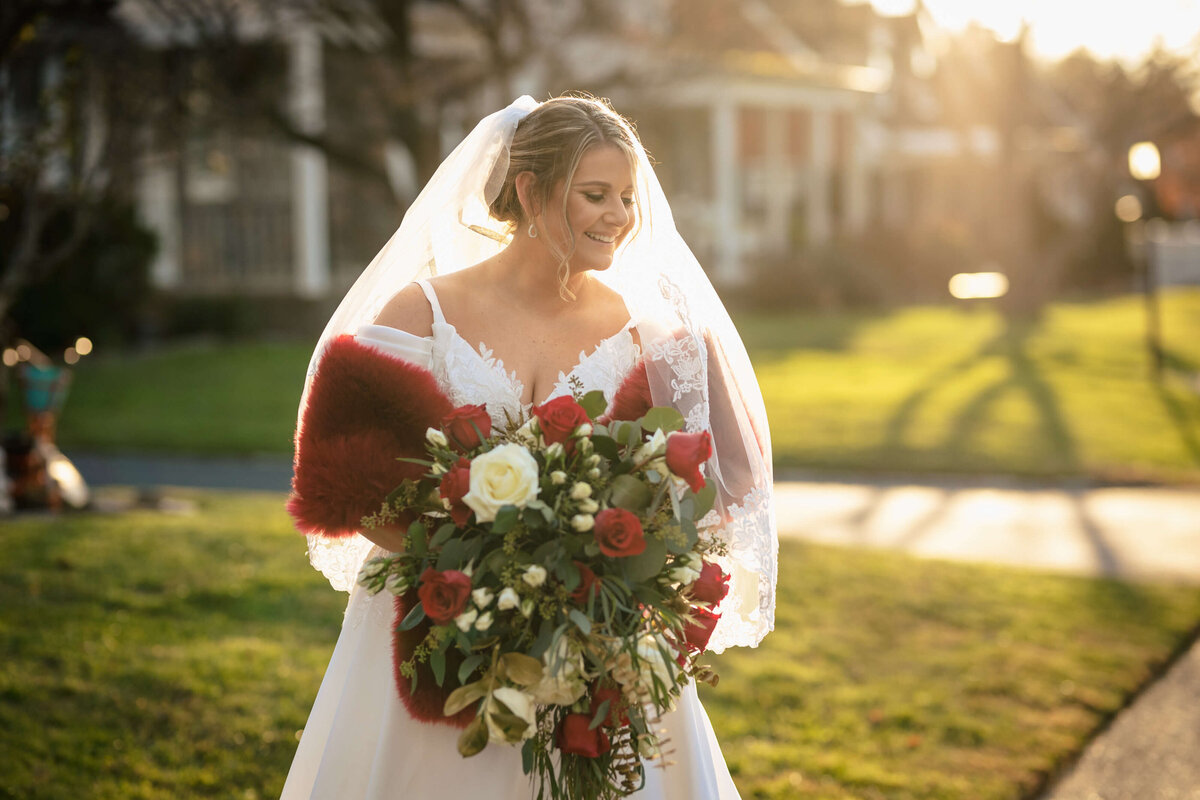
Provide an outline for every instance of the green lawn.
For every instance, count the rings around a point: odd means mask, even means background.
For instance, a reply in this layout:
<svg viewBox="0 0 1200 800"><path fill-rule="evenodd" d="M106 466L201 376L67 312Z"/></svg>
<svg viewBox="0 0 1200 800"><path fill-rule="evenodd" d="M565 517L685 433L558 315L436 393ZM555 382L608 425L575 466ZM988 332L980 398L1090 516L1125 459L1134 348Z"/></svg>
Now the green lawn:
<svg viewBox="0 0 1200 800"><path fill-rule="evenodd" d="M758 650L734 650L716 658L722 684L702 694L736 780L746 798L968 798L978 800L1026 798L1045 776L1079 751L1094 730L1193 636L1200 617L1200 589L1162 585L1135 585L913 559L885 553L835 549L785 542L781 553L778 628ZM130 513L16 519L0 528L0 648L0 798L276 798L337 633L344 599L306 565L303 540L291 530L279 495L196 493L197 514Z"/></svg>
<svg viewBox="0 0 1200 800"><path fill-rule="evenodd" d="M1174 371L1161 386L1149 381L1139 297L1052 305L1040 322L1010 326L988 308L919 307L878 314L740 315L738 320L755 363L768 408L778 467L861 471L995 472L1031 476L1083 476L1121 480L1200 481L1200 396L1179 374L1200 372L1200 290L1176 290L1164 297L1164 331ZM310 345L253 344L177 350L138 358L96 358L82 363L60 428L65 449L182 450L203 453L287 453Z"/></svg>

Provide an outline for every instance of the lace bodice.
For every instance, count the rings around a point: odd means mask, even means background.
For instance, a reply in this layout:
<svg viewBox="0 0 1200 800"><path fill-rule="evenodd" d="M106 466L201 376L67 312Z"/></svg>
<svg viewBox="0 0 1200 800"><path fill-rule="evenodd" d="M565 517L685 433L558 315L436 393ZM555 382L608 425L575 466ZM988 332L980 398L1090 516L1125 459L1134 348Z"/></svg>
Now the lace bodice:
<svg viewBox="0 0 1200 800"><path fill-rule="evenodd" d="M391 355L400 357L430 369L441 388L455 405L484 404L497 427L507 426L508 420L521 421L530 415L532 403L522 403L524 386L515 373L507 371L502 363L483 342L475 349L445 318L431 286L426 281L419 281L434 313L431 337L420 337L385 326L367 325L358 330L356 338ZM602 340L591 352L581 351L577 363L568 373L561 372L547 400L555 397L598 390L610 401L623 379L636 364L640 354L629 324L617 333ZM317 536L308 536L310 562L329 579L334 588L349 592L354 586L359 568L373 549L371 542L360 536L332 540Z"/></svg>

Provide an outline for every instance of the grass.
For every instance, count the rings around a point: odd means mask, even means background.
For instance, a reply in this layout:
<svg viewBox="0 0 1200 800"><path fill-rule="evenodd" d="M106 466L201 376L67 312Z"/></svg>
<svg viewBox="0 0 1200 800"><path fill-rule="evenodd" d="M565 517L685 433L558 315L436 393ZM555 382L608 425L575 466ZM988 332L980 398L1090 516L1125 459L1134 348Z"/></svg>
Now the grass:
<svg viewBox="0 0 1200 800"><path fill-rule="evenodd" d="M1200 589L1166 585L1136 585L914 559L887 553L825 548L788 541L782 546L777 630L756 650L735 649L715 658L722 684L702 694L736 780L745 798L957 798L1018 800L1081 748L1091 733L1191 637L1200 616ZM290 529L279 494L196 493L197 513L169 515L151 512L16 519L0 531L6 556L0 568L0 798L277 797L337 633L344 601L304 561L302 540Z"/></svg>
<svg viewBox="0 0 1200 800"><path fill-rule="evenodd" d="M1200 482L1200 396L1175 376L1160 385L1149 380L1139 297L1131 297L1051 306L1039 322L1011 325L989 308L919 307L878 314L742 315L738 320L756 368L769 413L778 468L866 471L1004 473L1036 477L1088 476L1101 479ZM137 358L98 358L82 363L60 428L64 449L188 451L198 453L289 453L297 399L310 352L308 344L247 344L171 351ZM1200 374L1200 290L1175 290L1164 297L1163 319L1171 366Z"/></svg>
<svg viewBox="0 0 1200 800"><path fill-rule="evenodd" d="M882 316L828 316L811 319L749 317L742 325L766 399L778 466L853 470L995 472L1032 476L1090 476L1102 479L1200 481L1200 395L1172 373L1161 386L1149 380L1139 297L1112 300L1052 306L1040 321L1011 324L987 309L913 308ZM1200 290L1170 292L1164 299L1164 332L1173 368L1200 374Z"/></svg>

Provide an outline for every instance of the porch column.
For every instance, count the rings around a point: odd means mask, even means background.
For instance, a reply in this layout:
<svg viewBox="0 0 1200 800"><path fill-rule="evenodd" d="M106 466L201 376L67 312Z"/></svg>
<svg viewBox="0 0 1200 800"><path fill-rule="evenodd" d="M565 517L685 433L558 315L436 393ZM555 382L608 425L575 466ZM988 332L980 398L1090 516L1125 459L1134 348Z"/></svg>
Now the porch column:
<svg viewBox="0 0 1200 800"><path fill-rule="evenodd" d="M312 146L296 145L292 147L293 205L292 219L295 272L295 290L302 297L314 298L326 295L330 287L330 266L327 162L323 152ZM292 116L300 130L314 135L323 131L325 121L322 43L318 32L313 27L300 27L289 38L289 85Z"/></svg>
<svg viewBox="0 0 1200 800"><path fill-rule="evenodd" d="M807 190L807 242L811 245L820 245L829 241L832 226L830 180L833 157L833 117L829 108L813 108L811 116L812 127L811 136L811 162Z"/></svg>
<svg viewBox="0 0 1200 800"><path fill-rule="evenodd" d="M738 180L739 149L736 105L728 99L718 99L711 108L711 149L713 188L712 222L714 226L716 258L713 271L714 283L728 285L743 281L740 260L740 220L741 192Z"/></svg>

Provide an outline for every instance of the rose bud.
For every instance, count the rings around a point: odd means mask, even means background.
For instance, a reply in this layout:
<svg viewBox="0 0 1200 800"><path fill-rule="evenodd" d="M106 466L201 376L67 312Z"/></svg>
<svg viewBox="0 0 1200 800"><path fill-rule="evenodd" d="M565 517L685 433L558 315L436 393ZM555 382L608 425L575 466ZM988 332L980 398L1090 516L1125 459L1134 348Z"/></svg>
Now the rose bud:
<svg viewBox="0 0 1200 800"><path fill-rule="evenodd" d="M445 502L455 524L461 526L467 523L472 511L462 500L470 489L470 461L464 457L458 459L454 466L443 476L439 486L439 494Z"/></svg>
<svg viewBox="0 0 1200 800"><path fill-rule="evenodd" d="M587 413L573 397L565 395L548 401L534 408L532 413L538 420L543 437L548 445L558 442L566 442L574 431L581 425L591 422Z"/></svg>
<svg viewBox="0 0 1200 800"><path fill-rule="evenodd" d="M592 691L590 704L589 715L593 717L604 701L609 701L608 714L605 720L602 724L611 727L629 725L629 719L626 712L627 705L619 688L613 687L597 687Z"/></svg>
<svg viewBox="0 0 1200 800"><path fill-rule="evenodd" d="M580 713L570 713L563 718L556 733L556 744L562 752L593 758L608 752L610 745L608 737L601 727L589 731L591 715Z"/></svg>
<svg viewBox="0 0 1200 800"><path fill-rule="evenodd" d="M728 583L730 576L723 571L719 565L709 562L704 562L699 576L691 586L692 597L699 601L715 606L721 602L729 591Z"/></svg>
<svg viewBox="0 0 1200 800"><path fill-rule="evenodd" d="M610 557L624 557L637 555L643 552L646 546L644 534L640 521L637 516L625 509L619 508L608 508L596 515L594 525L594 535L602 553Z"/></svg>
<svg viewBox="0 0 1200 800"><path fill-rule="evenodd" d="M466 605L471 593L471 579L465 573L455 570L438 571L432 567L428 567L419 578L420 584L418 595L427 616L437 625L445 625L461 614Z"/></svg>
<svg viewBox="0 0 1200 800"><path fill-rule="evenodd" d="M599 595L600 591L600 586L597 581L595 574L588 566L577 560L573 562L580 573L580 585L571 593L571 599L575 602L581 604L586 604L589 593L593 595Z"/></svg>
<svg viewBox="0 0 1200 800"><path fill-rule="evenodd" d="M694 493L704 488L705 481L700 468L712 455L711 437L707 430L699 433L674 432L669 435L667 441L665 459L667 466L673 474L686 481Z"/></svg>
<svg viewBox="0 0 1200 800"><path fill-rule="evenodd" d="M685 624L684 635L687 646L694 651L701 652L707 648L709 640L720 618L720 614L715 614L703 608L693 607L689 613L696 621Z"/></svg>
<svg viewBox="0 0 1200 800"><path fill-rule="evenodd" d="M479 446L483 439L491 434L491 418L483 404L457 406L442 419L442 429L450 441L460 450L469 450Z"/></svg>

